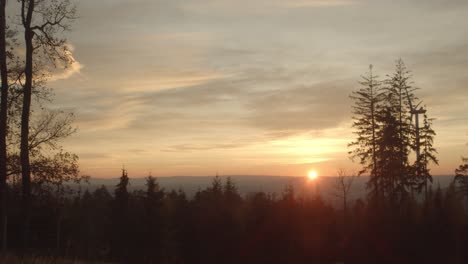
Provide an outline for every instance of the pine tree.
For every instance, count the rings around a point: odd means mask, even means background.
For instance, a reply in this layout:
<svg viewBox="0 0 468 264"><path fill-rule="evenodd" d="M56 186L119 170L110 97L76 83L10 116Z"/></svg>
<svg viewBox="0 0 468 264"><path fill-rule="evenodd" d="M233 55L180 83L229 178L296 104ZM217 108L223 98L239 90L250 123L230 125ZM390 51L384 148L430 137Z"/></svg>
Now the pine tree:
<svg viewBox="0 0 468 264"><path fill-rule="evenodd" d="M378 120L382 127L377 134L377 152L376 175L378 175L381 188L381 197L389 198L392 201L396 201L397 196L398 184L400 176L399 172L394 168L398 168L400 161L400 137L398 136L399 126L398 119L394 116L390 107L386 107L380 114Z"/></svg>
<svg viewBox="0 0 468 264"><path fill-rule="evenodd" d="M153 200L162 201L162 200L164 197L164 190L161 189L158 182L156 178L151 176L148 176L146 180L146 184L147 188L146 195L149 200Z"/></svg>
<svg viewBox="0 0 468 264"><path fill-rule="evenodd" d="M457 185L461 192L463 192L468 198L468 158L462 158L463 164L458 167L455 171L456 176L455 177L455 181L457 184Z"/></svg>
<svg viewBox="0 0 468 264"><path fill-rule="evenodd" d="M225 184L224 185L224 201L226 202L226 206L230 209L232 210L237 207L241 203L242 199L240 195L236 185L231 179L231 177L228 177Z"/></svg>
<svg viewBox="0 0 468 264"><path fill-rule="evenodd" d="M161 189L155 177L149 176L146 180L146 187L147 187L145 200L145 209L144 222L145 224L144 231L145 229L144 242L142 245L145 253L152 252L152 254L148 254L148 262L154 262L160 260L162 251L163 241L165 237L163 235L164 226L163 213L163 202L165 194L163 189Z"/></svg>
<svg viewBox="0 0 468 264"><path fill-rule="evenodd" d="M221 180L217 174L216 176L213 180L211 185L207 190L207 192L211 194L213 199L218 199L222 197L223 193L222 183Z"/></svg>
<svg viewBox="0 0 468 264"><path fill-rule="evenodd" d="M237 187L230 177L228 177L224 186L224 196L228 206L233 206L240 203L241 199L240 195L239 195Z"/></svg>
<svg viewBox="0 0 468 264"><path fill-rule="evenodd" d="M122 174L114 192L113 208L112 215L113 230L112 237L112 250L111 255L118 260L125 260L128 256L128 248L126 244L130 237L129 222L129 201L130 195L128 191L129 180L127 171L124 169L122 169Z"/></svg>
<svg viewBox="0 0 468 264"><path fill-rule="evenodd" d="M370 64L368 73L362 77L362 81L359 82L361 86L358 90L353 92L350 97L354 100L353 113L353 125L357 139L348 145L354 149L349 153L353 159L357 158L363 167L359 173L359 175L366 173L370 173L371 177L369 184L373 192L378 192L379 186L378 178L376 174L377 152L377 134L379 130L378 116L383 98L381 83L373 72L373 66Z"/></svg>
<svg viewBox="0 0 468 264"><path fill-rule="evenodd" d="M122 168L122 174L119 182L116 186L116 188L114 192L116 202L122 206L127 205L129 196L128 188L129 182L128 174L126 170Z"/></svg>
<svg viewBox="0 0 468 264"><path fill-rule="evenodd" d="M425 199L427 202L428 190L428 180L431 184L433 181L432 176L430 173L429 165L432 164L438 165L438 160L436 156L437 151L433 145L436 133L432 128L432 123L434 119L428 118L427 113L425 113L423 117L423 126L419 129L420 137L420 143L421 151L420 160L420 164L415 164L420 166L420 175L419 175L421 182L418 189L420 189L424 186Z"/></svg>
<svg viewBox="0 0 468 264"><path fill-rule="evenodd" d="M407 68L402 59L396 60L395 71L386 81L385 94L385 101L389 110L397 122L397 143L399 162L392 168L398 173L398 177L393 180L394 187L403 195L414 188L415 179L414 174L409 165L409 156L410 150L414 148L414 127L411 121L411 103L417 99L413 92L417 89L412 86L412 77L411 73Z"/></svg>

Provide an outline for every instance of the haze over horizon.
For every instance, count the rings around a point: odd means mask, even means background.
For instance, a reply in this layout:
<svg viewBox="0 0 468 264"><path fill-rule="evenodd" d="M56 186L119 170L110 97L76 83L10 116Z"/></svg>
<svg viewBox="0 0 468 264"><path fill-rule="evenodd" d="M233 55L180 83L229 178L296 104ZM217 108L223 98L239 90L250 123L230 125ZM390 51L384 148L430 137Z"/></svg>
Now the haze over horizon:
<svg viewBox="0 0 468 264"><path fill-rule="evenodd" d="M322 175L335 175L337 169L358 170L358 165L349 161L347 144L352 141L350 92L359 87L358 82L371 63L382 79L393 71L395 59L402 58L413 73L417 94L427 107L429 115L434 118L435 146L439 152L440 166L431 168L434 175L452 175L462 155L467 156L467 122L468 76L464 70L468 64L468 2L460 0L447 2L434 0L422 1L299 0L293 1L161 0L82 0L77 2L79 15L68 38L76 63L66 72L56 75L49 85L55 90L56 98L51 105L76 112L78 133L65 141L64 148L80 155L80 168L83 173L96 177L117 177L124 164L131 177L156 176L196 175L264 175L305 176L312 168Z"/></svg>

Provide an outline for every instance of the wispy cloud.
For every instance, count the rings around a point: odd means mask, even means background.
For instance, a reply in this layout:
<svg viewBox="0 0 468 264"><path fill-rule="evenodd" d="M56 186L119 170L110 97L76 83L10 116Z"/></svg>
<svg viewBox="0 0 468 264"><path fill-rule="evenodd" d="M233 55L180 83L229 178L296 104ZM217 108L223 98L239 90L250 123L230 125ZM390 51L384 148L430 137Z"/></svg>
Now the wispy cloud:
<svg viewBox="0 0 468 264"><path fill-rule="evenodd" d="M437 142L450 142L450 147L458 141L464 148L465 114L464 101L467 97L465 68L468 63L466 18L468 14L467 0L455 0L448 2L433 0L422 1L308 0L160 0L106 1L80 0L80 18L69 40L78 47L72 54L77 62L64 72L57 72L51 85L58 88L56 104L76 110L79 132L69 143L70 148L87 157L83 167L98 168L119 167L124 162L146 170L156 163L159 174L200 173L214 172L216 166L243 173L294 174L309 165L287 167L291 164L319 162L318 166L334 166L348 162L346 144L350 136L350 91L357 87L359 77L371 62L382 77L393 70L393 60L401 56L414 71L416 85L422 88L418 93L436 120ZM444 160L459 161L460 149L441 151L441 165L446 171L451 165ZM129 153L128 149L145 149L144 153ZM93 152L100 163L93 163ZM100 155L106 153L120 153L112 156Z"/></svg>
<svg viewBox="0 0 468 264"><path fill-rule="evenodd" d="M354 0L295 0L291 1L281 1L281 5L285 7L295 8L314 7L327 7L346 6L351 5L358 4L358 2Z"/></svg>
<svg viewBox="0 0 468 264"><path fill-rule="evenodd" d="M79 62L79 61L75 59L73 53L75 50L75 46L71 44L67 44L67 48L66 55L71 63L72 64L63 66L59 65L59 67L54 70L49 80L52 81L63 80L67 79L76 74L80 74L82 69L84 68L84 65Z"/></svg>

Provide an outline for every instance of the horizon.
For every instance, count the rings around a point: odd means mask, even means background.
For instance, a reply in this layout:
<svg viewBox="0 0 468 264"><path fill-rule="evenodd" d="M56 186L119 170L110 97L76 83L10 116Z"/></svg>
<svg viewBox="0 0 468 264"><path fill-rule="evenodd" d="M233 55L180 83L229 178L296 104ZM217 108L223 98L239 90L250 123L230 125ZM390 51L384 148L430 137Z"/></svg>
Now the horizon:
<svg viewBox="0 0 468 264"><path fill-rule="evenodd" d="M281 177L302 178L307 179L308 177L307 176L287 175L267 175L263 174L265 175L182 175L160 176L149 175L143 176L136 176L128 175L129 179L145 179L149 177L150 176L156 178L166 178L175 177L173 178L180 177L204 177L209 178L207 177L213 178L217 177L217 176L221 178L232 177ZM118 179L122 176L102 177L95 177L91 176L91 179ZM320 175L316 178L318 179L323 178L336 178L340 176L336 175ZM437 175L432 175L432 177L455 177L455 175L444 174L441 174ZM372 177L369 175L362 175L358 176L352 175L348 175L344 177L353 177L357 178L364 177Z"/></svg>

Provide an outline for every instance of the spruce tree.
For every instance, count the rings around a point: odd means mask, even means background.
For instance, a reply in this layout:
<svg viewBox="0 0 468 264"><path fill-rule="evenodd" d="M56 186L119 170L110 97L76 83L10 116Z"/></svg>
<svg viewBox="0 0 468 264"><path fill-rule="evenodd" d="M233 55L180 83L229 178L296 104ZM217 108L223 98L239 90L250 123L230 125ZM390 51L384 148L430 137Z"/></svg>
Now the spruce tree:
<svg viewBox="0 0 468 264"><path fill-rule="evenodd" d="M434 119L429 118L426 112L423 117L423 125L420 129L420 145L421 149L420 162L420 177L419 190L424 186L425 199L427 202L428 190L428 180L431 184L433 181L432 176L430 172L429 165L432 164L438 165L438 160L436 155L437 151L433 145L436 133L432 128L432 123Z"/></svg>
<svg viewBox="0 0 468 264"><path fill-rule="evenodd" d="M150 176L146 178L146 187L147 187L145 200L144 231L144 237L142 247L144 247L144 252L152 252L152 254L148 254L148 262L155 262L161 259L163 250L163 243L164 237L163 233L164 227L163 214L164 190L161 189L155 177Z"/></svg>
<svg viewBox="0 0 468 264"><path fill-rule="evenodd" d="M128 202L129 194L128 190L129 180L127 171L124 169L122 169L122 174L119 182L116 186L116 188L114 192L116 202L120 205L122 206L126 206Z"/></svg>
<svg viewBox="0 0 468 264"><path fill-rule="evenodd" d="M399 162L392 168L398 173L397 178L393 179L394 187L401 192L400 194L405 195L406 193L414 188L415 180L415 175L409 164L409 156L411 149L414 149L414 127L411 121L411 104L417 99L413 92L417 89L412 86L412 76L402 59L396 60L395 71L386 81L385 96L386 107L391 111L391 115L397 120L397 143Z"/></svg>
<svg viewBox="0 0 468 264"><path fill-rule="evenodd" d="M129 201L130 195L128 191L129 180L127 172L125 169L122 169L122 174L114 192L113 208L112 215L113 230L112 237L112 250L111 255L117 260L125 260L128 256L128 248L126 244L130 237L129 222Z"/></svg>
<svg viewBox="0 0 468 264"><path fill-rule="evenodd" d="M220 199L222 197L223 193L222 185L221 180L217 174L216 176L213 180L211 185L207 190L208 193L211 194L212 198L216 199Z"/></svg>
<svg viewBox="0 0 468 264"><path fill-rule="evenodd" d="M232 181L231 177L228 177L224 186L224 196L228 206L233 206L241 202L241 198L239 194L238 189L234 182Z"/></svg>
<svg viewBox="0 0 468 264"><path fill-rule="evenodd" d="M357 137L355 141L351 142L349 145L352 149L349 153L352 159L358 159L360 163L363 167L359 173L359 175L370 172L371 178L369 186L373 192L378 192L379 186L378 176L376 174L377 152L377 135L380 128L378 120L378 116L383 98L382 87L377 75L373 75L373 65L369 65L369 71L362 78L362 80L358 83L362 86L357 91L353 91L350 97L354 101L353 112L353 128L355 129L354 133Z"/></svg>
<svg viewBox="0 0 468 264"><path fill-rule="evenodd" d="M397 169L400 163L400 139L398 135L399 125L397 118L394 116L390 107L386 107L380 114L378 120L382 127L377 134L377 157L378 155L375 171L380 183L381 189L380 195L393 201L397 198L398 183L400 175Z"/></svg>
<svg viewBox="0 0 468 264"><path fill-rule="evenodd" d="M461 192L468 197L468 158L462 158L463 164L458 167L455 171L456 176L455 177L455 181L457 184L457 185Z"/></svg>

